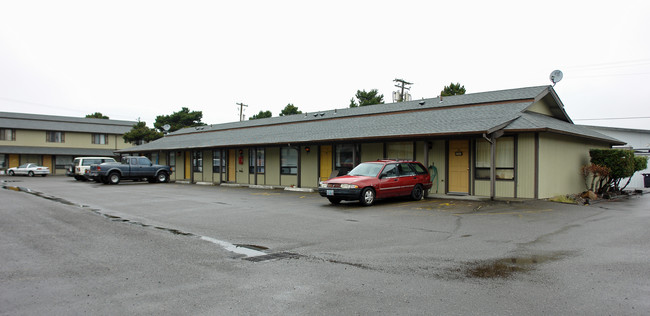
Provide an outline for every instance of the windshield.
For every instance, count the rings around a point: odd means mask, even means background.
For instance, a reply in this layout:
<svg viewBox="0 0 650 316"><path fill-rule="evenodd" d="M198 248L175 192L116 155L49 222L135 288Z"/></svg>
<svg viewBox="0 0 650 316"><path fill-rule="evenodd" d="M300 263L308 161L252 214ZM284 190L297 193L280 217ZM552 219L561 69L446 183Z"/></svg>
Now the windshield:
<svg viewBox="0 0 650 316"><path fill-rule="evenodd" d="M382 168L384 164L372 163L363 163L352 169L348 174L348 175L355 176L365 176L376 177L379 172Z"/></svg>

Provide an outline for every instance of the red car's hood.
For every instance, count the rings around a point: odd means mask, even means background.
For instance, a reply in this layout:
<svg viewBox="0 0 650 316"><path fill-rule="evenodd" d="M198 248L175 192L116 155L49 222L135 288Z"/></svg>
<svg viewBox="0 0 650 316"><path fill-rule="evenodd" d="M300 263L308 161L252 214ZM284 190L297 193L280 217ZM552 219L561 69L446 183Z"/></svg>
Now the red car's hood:
<svg viewBox="0 0 650 316"><path fill-rule="evenodd" d="M355 184L363 181L367 181L372 179L376 179L375 177L363 176L357 176L343 175L345 176L341 176L330 179L325 181L325 183L329 183L348 184Z"/></svg>

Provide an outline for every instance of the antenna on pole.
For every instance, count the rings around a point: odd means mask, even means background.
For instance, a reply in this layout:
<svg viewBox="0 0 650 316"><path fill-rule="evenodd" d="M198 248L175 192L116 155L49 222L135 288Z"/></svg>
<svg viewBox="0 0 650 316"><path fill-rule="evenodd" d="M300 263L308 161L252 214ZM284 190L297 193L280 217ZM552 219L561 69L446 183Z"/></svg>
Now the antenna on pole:
<svg viewBox="0 0 650 316"><path fill-rule="evenodd" d="M244 121L243 108L248 106L248 105L241 103L237 103L235 104L239 105L239 113L240 121Z"/></svg>
<svg viewBox="0 0 650 316"><path fill-rule="evenodd" d="M556 83L562 80L563 76L563 75L562 71L558 70L553 70L555 71L552 71L549 78L552 83L553 83L553 87L554 87Z"/></svg>
<svg viewBox="0 0 650 316"><path fill-rule="evenodd" d="M407 91L405 94L405 90L410 90L410 87L407 87L407 85L412 85L413 83L408 82L402 79L394 79L393 81L398 83L394 86L400 88L400 91L394 91L393 94L393 102L400 102L409 101L411 100L411 96Z"/></svg>

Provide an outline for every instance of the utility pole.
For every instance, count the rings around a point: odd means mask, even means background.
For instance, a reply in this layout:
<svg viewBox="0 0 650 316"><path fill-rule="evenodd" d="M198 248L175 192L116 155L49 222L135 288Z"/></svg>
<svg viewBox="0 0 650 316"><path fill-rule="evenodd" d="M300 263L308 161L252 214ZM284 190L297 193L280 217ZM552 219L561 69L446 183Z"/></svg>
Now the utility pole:
<svg viewBox="0 0 650 316"><path fill-rule="evenodd" d="M400 91L394 91L393 94L393 101L396 102L400 102L409 101L411 100L411 96L408 92L406 93L405 94L405 90L410 90L410 87L407 87L407 85L412 85L413 83L408 82L402 79L394 79L393 81L397 83L394 87L400 88Z"/></svg>
<svg viewBox="0 0 650 316"><path fill-rule="evenodd" d="M239 105L239 113L240 121L244 121L243 111L243 107L247 107L248 105L241 103L237 103L235 104Z"/></svg>

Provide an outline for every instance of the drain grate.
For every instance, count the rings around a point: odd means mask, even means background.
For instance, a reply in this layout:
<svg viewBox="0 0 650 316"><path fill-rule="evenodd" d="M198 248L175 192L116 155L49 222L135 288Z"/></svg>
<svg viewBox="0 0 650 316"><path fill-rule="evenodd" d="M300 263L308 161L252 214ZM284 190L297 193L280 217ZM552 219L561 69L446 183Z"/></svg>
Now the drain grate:
<svg viewBox="0 0 650 316"><path fill-rule="evenodd" d="M261 262L273 260L284 259L296 259L302 256L300 255L295 253L285 252L280 252L278 253L274 253L266 255L257 256L244 258L242 259L245 260L255 262Z"/></svg>

